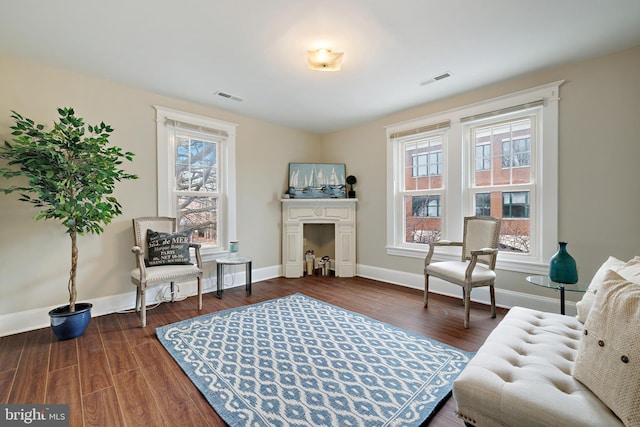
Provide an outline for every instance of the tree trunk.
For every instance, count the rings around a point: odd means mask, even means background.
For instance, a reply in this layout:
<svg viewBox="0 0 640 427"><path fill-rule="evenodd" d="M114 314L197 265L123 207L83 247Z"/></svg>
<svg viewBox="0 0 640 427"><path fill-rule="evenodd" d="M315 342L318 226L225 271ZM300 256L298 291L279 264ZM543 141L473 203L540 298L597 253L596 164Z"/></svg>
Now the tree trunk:
<svg viewBox="0 0 640 427"><path fill-rule="evenodd" d="M74 231L70 233L71 241L71 268L69 281L68 285L69 295L69 307L70 312L75 312L75 306L77 293L76 290L76 278L78 255L78 250L76 240L76 232Z"/></svg>

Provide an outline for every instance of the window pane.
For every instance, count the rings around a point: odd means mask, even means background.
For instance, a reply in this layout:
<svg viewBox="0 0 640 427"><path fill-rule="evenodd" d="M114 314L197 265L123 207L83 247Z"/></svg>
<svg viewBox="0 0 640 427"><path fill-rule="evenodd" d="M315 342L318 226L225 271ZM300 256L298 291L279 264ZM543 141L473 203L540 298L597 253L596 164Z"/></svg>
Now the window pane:
<svg viewBox="0 0 640 427"><path fill-rule="evenodd" d="M184 230L189 228L193 229L193 241L200 243L217 244L217 199L213 197L187 196L177 196L177 206L179 229Z"/></svg>
<svg viewBox="0 0 640 427"><path fill-rule="evenodd" d="M502 166L503 168L507 168L511 167L511 157L512 159L511 150L511 141L507 141L502 143Z"/></svg>
<svg viewBox="0 0 640 427"><path fill-rule="evenodd" d="M530 249L530 224L529 213L530 209L529 202L529 192L505 192L502 194L503 206L503 218L500 237L501 250L524 253L529 253Z"/></svg>
<svg viewBox="0 0 640 427"><path fill-rule="evenodd" d="M426 244L440 240L441 236L441 195L423 195L421 196L405 196L406 227L405 230L405 242L410 243L419 243Z"/></svg>
<svg viewBox="0 0 640 427"><path fill-rule="evenodd" d="M411 196L412 202L412 216L417 217L440 217L440 195L434 195L432 196Z"/></svg>
<svg viewBox="0 0 640 427"><path fill-rule="evenodd" d="M503 218L529 218L529 192L503 192Z"/></svg>
<svg viewBox="0 0 640 427"><path fill-rule="evenodd" d="M417 141L404 142L404 177L405 179L404 190L422 190L438 188L442 188L443 159L442 152L442 137L439 136L425 138Z"/></svg>
<svg viewBox="0 0 640 427"><path fill-rule="evenodd" d="M491 193L477 193L475 196L475 216L491 216Z"/></svg>
<svg viewBox="0 0 640 427"><path fill-rule="evenodd" d="M428 159L428 175L442 175L442 152L437 152L429 154Z"/></svg>
<svg viewBox="0 0 640 427"><path fill-rule="evenodd" d="M217 146L216 142L197 139L182 135L176 135L176 190L181 191L196 191L217 192L217 158L216 154Z"/></svg>
<svg viewBox="0 0 640 427"><path fill-rule="evenodd" d="M503 159L502 163L504 168L530 166L530 138L526 138L522 139L517 139L503 142Z"/></svg>
<svg viewBox="0 0 640 427"><path fill-rule="evenodd" d="M483 143L476 146L475 155L475 167L476 171L487 171L491 169L491 145Z"/></svg>
<svg viewBox="0 0 640 427"><path fill-rule="evenodd" d="M422 154L413 156L413 177L427 176L427 155Z"/></svg>

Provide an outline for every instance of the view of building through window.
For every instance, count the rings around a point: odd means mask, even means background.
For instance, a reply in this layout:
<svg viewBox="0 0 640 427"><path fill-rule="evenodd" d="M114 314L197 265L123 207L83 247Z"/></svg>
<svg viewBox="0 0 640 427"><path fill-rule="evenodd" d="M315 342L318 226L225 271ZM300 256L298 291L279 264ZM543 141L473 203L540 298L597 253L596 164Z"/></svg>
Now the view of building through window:
<svg viewBox="0 0 640 427"><path fill-rule="evenodd" d="M405 233L407 242L422 243L427 244L441 239L441 200L443 188L443 138L441 134L414 140L409 140L404 143L404 155L405 167L404 182L406 222Z"/></svg>
<svg viewBox="0 0 640 427"><path fill-rule="evenodd" d="M471 127L470 132L473 147L475 168L471 189L474 193L475 214L479 216L491 216L502 218L500 241L500 250L527 253L530 249L530 186L532 182L531 164L532 132L535 117L525 116L498 123L492 123Z"/></svg>
<svg viewBox="0 0 640 427"><path fill-rule="evenodd" d="M470 190L473 194L475 215L502 218L500 248L504 251L528 253L530 248L530 194L532 182L531 164L533 139L532 128L535 119L532 115L470 127L469 133L473 156L471 167L472 181ZM427 244L439 240L442 235L443 200L445 193L443 175L446 166L443 162L443 134L405 141L403 145L405 171L404 175L405 243Z"/></svg>
<svg viewBox="0 0 640 427"><path fill-rule="evenodd" d="M548 84L386 126L387 140L387 254L411 258L424 257L431 243L442 239L455 240L463 237L464 216L491 216L501 219L499 266L508 270L537 273L556 250L557 236L558 166L558 125L559 81ZM438 254L439 258L448 259L458 251L451 249Z"/></svg>

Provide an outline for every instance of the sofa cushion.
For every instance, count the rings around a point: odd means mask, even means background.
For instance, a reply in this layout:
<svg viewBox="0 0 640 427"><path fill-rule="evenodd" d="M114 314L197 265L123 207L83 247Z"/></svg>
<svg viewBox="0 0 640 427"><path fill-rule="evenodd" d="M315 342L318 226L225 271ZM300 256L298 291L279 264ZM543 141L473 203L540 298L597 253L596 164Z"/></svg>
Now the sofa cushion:
<svg viewBox="0 0 640 427"><path fill-rule="evenodd" d="M453 395L456 401L458 416L465 421L478 427L487 426L585 426L622 426L620 420L590 390L571 375L581 336L583 326L575 317L518 307L513 307L489 336L465 369L453 384Z"/></svg>
<svg viewBox="0 0 640 427"><path fill-rule="evenodd" d="M604 283L596 295L596 299L585 324L573 373L574 377L585 385L621 418L626 426L640 426L640 327L640 284L629 281L620 274L610 270L604 275Z"/></svg>
<svg viewBox="0 0 640 427"><path fill-rule="evenodd" d="M600 267L595 274L590 283L586 292L580 301L576 304L578 320L585 324L589 313L595 301L597 292L601 287L604 281L604 277L608 270L612 270L617 272L629 280L633 280L633 277L640 277L640 257L636 256L628 262L622 261L614 257L610 256Z"/></svg>

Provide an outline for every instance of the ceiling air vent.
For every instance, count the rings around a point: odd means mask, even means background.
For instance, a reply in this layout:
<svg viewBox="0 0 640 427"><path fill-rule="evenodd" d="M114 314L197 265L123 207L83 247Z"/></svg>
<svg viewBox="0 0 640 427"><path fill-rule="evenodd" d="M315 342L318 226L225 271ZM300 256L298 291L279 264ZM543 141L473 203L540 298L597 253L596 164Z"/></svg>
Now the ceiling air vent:
<svg viewBox="0 0 640 427"><path fill-rule="evenodd" d="M214 95L227 99L233 100L238 102L242 102L244 100L243 99L237 96L233 95L220 91L216 91L214 94Z"/></svg>
<svg viewBox="0 0 640 427"><path fill-rule="evenodd" d="M452 76L452 72L445 72L437 76L431 78L420 83L421 86L425 86L431 84L449 77Z"/></svg>

